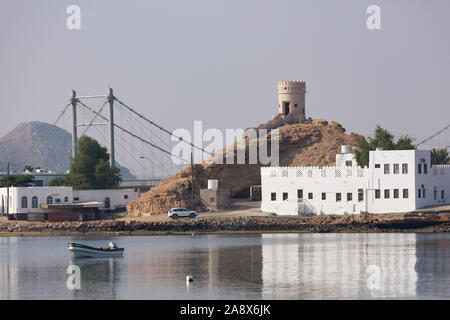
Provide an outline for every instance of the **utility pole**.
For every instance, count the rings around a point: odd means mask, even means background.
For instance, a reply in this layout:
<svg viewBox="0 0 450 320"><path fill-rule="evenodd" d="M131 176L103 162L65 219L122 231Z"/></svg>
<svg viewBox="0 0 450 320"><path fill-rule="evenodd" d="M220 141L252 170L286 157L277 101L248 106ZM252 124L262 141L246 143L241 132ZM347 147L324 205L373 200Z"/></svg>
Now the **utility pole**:
<svg viewBox="0 0 450 320"><path fill-rule="evenodd" d="M191 183L192 201L192 210L196 209L195 208L194 203L194 175L193 158L193 152L191 148Z"/></svg>
<svg viewBox="0 0 450 320"><path fill-rule="evenodd" d="M77 104L76 99L76 91L72 89L72 96L71 100L72 108L72 121L73 119L72 128L72 159L74 159L77 153L77 125L76 127L77 121L77 112L76 108Z"/></svg>
<svg viewBox="0 0 450 320"><path fill-rule="evenodd" d="M7 166L7 173L6 180L7 190L7 194L6 205L7 209L6 210L8 220L9 218L9 181L10 169L10 165L8 161Z"/></svg>
<svg viewBox="0 0 450 320"><path fill-rule="evenodd" d="M110 154L111 152L110 158L111 166L115 166L115 162L114 141L114 108L113 110L114 104L114 100L113 89L109 87L108 91L109 111L109 129L110 149Z"/></svg>

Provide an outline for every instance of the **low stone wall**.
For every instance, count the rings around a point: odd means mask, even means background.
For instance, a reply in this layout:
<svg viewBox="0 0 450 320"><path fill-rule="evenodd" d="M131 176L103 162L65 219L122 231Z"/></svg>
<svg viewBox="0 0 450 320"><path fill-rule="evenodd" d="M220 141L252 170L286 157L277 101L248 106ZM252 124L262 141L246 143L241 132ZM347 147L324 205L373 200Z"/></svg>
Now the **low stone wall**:
<svg viewBox="0 0 450 320"><path fill-rule="evenodd" d="M432 214L434 215L400 216L356 215L342 216L285 217L240 217L183 219L173 220L163 219L149 222L145 221L132 221L116 220L81 222L63 222L47 223L37 222L17 223L9 222L0 224L0 233L4 234L17 233L102 233L121 232L141 234L149 234L158 232L171 233L216 232L306 232L316 233L331 232L450 232L450 214Z"/></svg>

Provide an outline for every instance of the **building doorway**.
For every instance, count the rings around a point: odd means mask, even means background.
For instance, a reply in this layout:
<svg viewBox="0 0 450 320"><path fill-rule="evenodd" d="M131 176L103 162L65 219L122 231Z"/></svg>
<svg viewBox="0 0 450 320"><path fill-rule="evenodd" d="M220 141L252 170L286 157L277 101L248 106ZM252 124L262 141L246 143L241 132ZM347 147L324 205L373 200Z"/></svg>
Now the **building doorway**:
<svg viewBox="0 0 450 320"><path fill-rule="evenodd" d="M104 202L105 208L106 209L110 209L110 198L108 197L106 197Z"/></svg>
<svg viewBox="0 0 450 320"><path fill-rule="evenodd" d="M290 103L288 102L283 102L283 112L285 116L289 114L290 112Z"/></svg>

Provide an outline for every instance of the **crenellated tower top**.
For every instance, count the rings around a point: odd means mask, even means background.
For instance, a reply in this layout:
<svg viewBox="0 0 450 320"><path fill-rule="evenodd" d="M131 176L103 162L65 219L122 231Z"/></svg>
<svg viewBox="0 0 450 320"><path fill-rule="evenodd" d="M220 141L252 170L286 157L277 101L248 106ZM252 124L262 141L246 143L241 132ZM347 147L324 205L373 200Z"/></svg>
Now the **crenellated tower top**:
<svg viewBox="0 0 450 320"><path fill-rule="evenodd" d="M291 120L295 123L301 122L306 119L305 112L305 105L306 83L305 81L278 81L279 110L279 114L281 114L284 116L294 118Z"/></svg>

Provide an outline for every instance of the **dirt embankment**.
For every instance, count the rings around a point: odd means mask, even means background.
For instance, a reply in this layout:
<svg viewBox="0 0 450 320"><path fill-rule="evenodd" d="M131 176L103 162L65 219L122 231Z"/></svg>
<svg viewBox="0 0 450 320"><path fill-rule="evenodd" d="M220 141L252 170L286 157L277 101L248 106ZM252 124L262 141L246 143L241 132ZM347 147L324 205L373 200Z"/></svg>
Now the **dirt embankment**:
<svg viewBox="0 0 450 320"><path fill-rule="evenodd" d="M355 145L355 137L359 136L353 133L348 135L340 124L333 122L329 123L325 120L313 120L305 123L289 125L278 128L279 132L279 165L284 166L326 166L335 165L335 155L340 152L341 145ZM127 207L128 217L140 217L145 214L154 215L165 214L171 207L191 207L192 192L191 177L191 166L184 170L164 180L157 186L137 200L130 203ZM248 196L250 186L261 184L260 170L261 164L221 164L204 162L193 166L194 174L194 194L198 196L200 188L207 188L207 179L219 179L219 188L230 189L233 196ZM234 146L228 146L216 157L220 157L230 151L236 156L237 152L233 152ZM249 140L245 139L247 160L248 158ZM266 137L270 149L271 133ZM199 205L198 200L195 205ZM196 210L201 211L201 207Z"/></svg>
<svg viewBox="0 0 450 320"><path fill-rule="evenodd" d="M8 222L0 224L0 235L7 235L26 234L43 235L52 234L57 235L71 233L92 234L96 233L143 234L195 233L224 232L298 232L321 233L358 232L450 232L450 214L416 214L411 216L385 215L358 215L338 216L284 217L238 217L204 218L171 220L167 219L156 219L152 221L144 221L134 220L130 221L118 220L82 222L38 223Z"/></svg>

